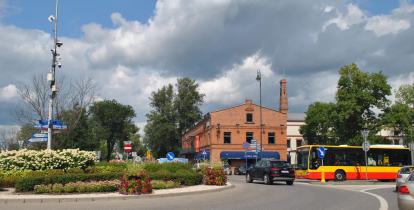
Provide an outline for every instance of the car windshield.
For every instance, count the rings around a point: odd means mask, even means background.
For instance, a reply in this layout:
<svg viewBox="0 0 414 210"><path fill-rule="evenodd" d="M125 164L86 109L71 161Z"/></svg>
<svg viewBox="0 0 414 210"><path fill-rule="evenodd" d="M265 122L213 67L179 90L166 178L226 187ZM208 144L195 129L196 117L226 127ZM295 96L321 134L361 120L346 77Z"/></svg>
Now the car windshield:
<svg viewBox="0 0 414 210"><path fill-rule="evenodd" d="M292 166L288 163L283 161L272 161L271 164L272 167L290 167Z"/></svg>
<svg viewBox="0 0 414 210"><path fill-rule="evenodd" d="M402 174L409 174L413 171L414 167L404 167L400 169L399 173Z"/></svg>

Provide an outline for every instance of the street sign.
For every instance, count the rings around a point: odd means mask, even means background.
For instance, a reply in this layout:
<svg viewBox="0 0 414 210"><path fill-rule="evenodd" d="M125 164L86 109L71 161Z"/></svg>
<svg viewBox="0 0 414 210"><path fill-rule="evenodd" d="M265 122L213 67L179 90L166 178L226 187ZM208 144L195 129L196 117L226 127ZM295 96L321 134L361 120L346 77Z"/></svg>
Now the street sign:
<svg viewBox="0 0 414 210"><path fill-rule="evenodd" d="M175 154L172 152L168 152L166 156L167 160L171 161L175 158Z"/></svg>
<svg viewBox="0 0 414 210"><path fill-rule="evenodd" d="M321 159L323 159L325 155L326 151L326 148L322 147L320 147L317 149L318 157Z"/></svg>
<svg viewBox="0 0 414 210"><path fill-rule="evenodd" d="M243 148L247 150L250 146L251 145L247 142L244 142L242 145Z"/></svg>
<svg viewBox="0 0 414 210"><path fill-rule="evenodd" d="M48 140L48 138L31 138L28 140L30 143L41 142L47 142Z"/></svg>
<svg viewBox="0 0 414 210"><path fill-rule="evenodd" d="M203 150L202 155L205 155L203 156L207 155L207 154L206 150Z"/></svg>
<svg viewBox="0 0 414 210"><path fill-rule="evenodd" d="M414 151L414 143L412 142L410 142L409 145L409 149L410 151Z"/></svg>
<svg viewBox="0 0 414 210"><path fill-rule="evenodd" d="M36 133L32 135L32 138L48 138L48 134L46 133Z"/></svg>
<svg viewBox="0 0 414 210"><path fill-rule="evenodd" d="M366 141L362 143L362 147L363 151L367 152L368 150L369 152L370 147L370 143Z"/></svg>
<svg viewBox="0 0 414 210"><path fill-rule="evenodd" d="M137 155L137 152L132 152L131 156L134 157L138 156Z"/></svg>
<svg viewBox="0 0 414 210"><path fill-rule="evenodd" d="M132 144L124 144L124 151L127 152L131 152L132 150Z"/></svg>

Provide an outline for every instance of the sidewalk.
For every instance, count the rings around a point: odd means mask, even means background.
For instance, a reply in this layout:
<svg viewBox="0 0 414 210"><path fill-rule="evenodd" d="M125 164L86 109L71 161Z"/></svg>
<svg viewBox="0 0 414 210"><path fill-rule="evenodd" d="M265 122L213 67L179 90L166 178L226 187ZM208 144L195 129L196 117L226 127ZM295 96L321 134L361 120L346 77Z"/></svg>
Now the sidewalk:
<svg viewBox="0 0 414 210"><path fill-rule="evenodd" d="M157 190L153 190L153 194L133 195L122 195L116 192L112 193L100 193L78 194L63 194L59 195L45 194L15 194L13 188L8 188L7 191L0 191L0 204L15 203L29 203L35 202L39 203L48 202L71 202L86 201L107 200L111 200L116 199L120 200L133 199L139 199L150 198L163 197L178 196L187 195L195 193L200 194L200 193L217 192L236 187L228 181L226 186L217 186L201 185L178 188L170 189Z"/></svg>

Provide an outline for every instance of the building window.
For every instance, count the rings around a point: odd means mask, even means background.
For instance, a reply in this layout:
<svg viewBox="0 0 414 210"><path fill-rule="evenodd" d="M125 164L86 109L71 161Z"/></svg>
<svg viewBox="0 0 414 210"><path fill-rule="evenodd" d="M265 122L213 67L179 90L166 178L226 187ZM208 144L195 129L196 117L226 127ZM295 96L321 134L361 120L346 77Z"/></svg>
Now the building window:
<svg viewBox="0 0 414 210"><path fill-rule="evenodd" d="M287 139L287 148L291 148L291 140L289 139Z"/></svg>
<svg viewBox="0 0 414 210"><path fill-rule="evenodd" d="M224 132L224 144L230 144L231 142L231 132Z"/></svg>
<svg viewBox="0 0 414 210"><path fill-rule="evenodd" d="M247 113L246 116L246 122L248 123L252 123L253 121L253 114L251 113Z"/></svg>
<svg viewBox="0 0 414 210"><path fill-rule="evenodd" d="M268 135L268 144L275 144L275 133L273 132L269 132Z"/></svg>
<svg viewBox="0 0 414 210"><path fill-rule="evenodd" d="M297 145L296 143L297 147L303 146L302 145L302 140L297 140Z"/></svg>
<svg viewBox="0 0 414 210"><path fill-rule="evenodd" d="M253 132L246 132L246 142L251 143L251 141L253 138Z"/></svg>

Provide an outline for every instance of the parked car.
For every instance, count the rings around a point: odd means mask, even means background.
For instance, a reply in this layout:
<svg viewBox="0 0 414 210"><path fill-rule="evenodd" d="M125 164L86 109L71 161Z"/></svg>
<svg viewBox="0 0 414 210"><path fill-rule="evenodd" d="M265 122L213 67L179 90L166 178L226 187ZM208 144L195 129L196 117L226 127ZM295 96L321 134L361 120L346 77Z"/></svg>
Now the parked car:
<svg viewBox="0 0 414 210"><path fill-rule="evenodd" d="M224 163L223 168L224 166L224 170L227 175L232 175L232 172L231 167L228 163Z"/></svg>
<svg viewBox="0 0 414 210"><path fill-rule="evenodd" d="M412 172L407 178L404 183L401 184L398 188L398 206L400 210L403 210L414 209L414 172Z"/></svg>
<svg viewBox="0 0 414 210"><path fill-rule="evenodd" d="M250 168L246 173L246 182L249 183L253 182L255 180L262 180L266 184L271 184L275 181L285 181L287 185L293 185L295 177L295 173L293 167L286 161L277 160L271 159L262 159L256 163L254 167Z"/></svg>
<svg viewBox="0 0 414 210"><path fill-rule="evenodd" d="M409 177L410 173L414 170L414 166L402 166L397 173L396 186L396 191L398 191L398 187L405 182L408 177Z"/></svg>
<svg viewBox="0 0 414 210"><path fill-rule="evenodd" d="M246 167L244 166L237 166L239 167L235 168L234 174L237 175L245 175L246 173Z"/></svg>

